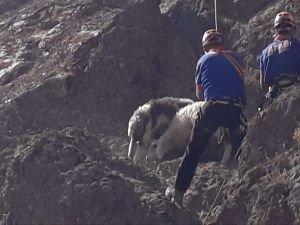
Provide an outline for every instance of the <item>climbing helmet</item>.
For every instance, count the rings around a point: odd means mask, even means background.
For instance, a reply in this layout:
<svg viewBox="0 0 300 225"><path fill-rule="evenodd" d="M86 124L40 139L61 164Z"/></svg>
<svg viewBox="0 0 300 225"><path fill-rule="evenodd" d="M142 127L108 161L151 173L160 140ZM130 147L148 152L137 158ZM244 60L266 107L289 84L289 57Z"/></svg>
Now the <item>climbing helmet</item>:
<svg viewBox="0 0 300 225"><path fill-rule="evenodd" d="M210 46L217 45L223 45L224 43L224 39L222 34L216 30L214 29L208 29L204 34L202 40L202 45L205 51L208 51L210 47Z"/></svg>
<svg viewBox="0 0 300 225"><path fill-rule="evenodd" d="M288 12L281 12L277 14L274 21L274 28L277 30L281 28L282 27L287 27L296 28L295 20L292 14Z"/></svg>

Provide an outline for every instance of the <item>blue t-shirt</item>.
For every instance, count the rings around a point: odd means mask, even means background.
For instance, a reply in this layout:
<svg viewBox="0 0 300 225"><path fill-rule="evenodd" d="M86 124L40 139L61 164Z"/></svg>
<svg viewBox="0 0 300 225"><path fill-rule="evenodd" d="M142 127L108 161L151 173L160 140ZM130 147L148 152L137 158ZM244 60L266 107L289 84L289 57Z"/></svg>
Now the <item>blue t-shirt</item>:
<svg viewBox="0 0 300 225"><path fill-rule="evenodd" d="M267 84L271 84L275 77L285 73L286 74L300 74L300 41L295 39L291 40L277 40L268 45L262 52L260 58L260 70L264 80Z"/></svg>
<svg viewBox="0 0 300 225"><path fill-rule="evenodd" d="M198 85L202 85L204 92L204 98L206 101L211 99L230 98L240 98L245 100L244 83L243 79L233 64L220 53L213 52L209 52L204 54L197 62L195 82ZM242 60L237 54L230 51L225 51L228 53L237 61L240 67L242 67Z"/></svg>

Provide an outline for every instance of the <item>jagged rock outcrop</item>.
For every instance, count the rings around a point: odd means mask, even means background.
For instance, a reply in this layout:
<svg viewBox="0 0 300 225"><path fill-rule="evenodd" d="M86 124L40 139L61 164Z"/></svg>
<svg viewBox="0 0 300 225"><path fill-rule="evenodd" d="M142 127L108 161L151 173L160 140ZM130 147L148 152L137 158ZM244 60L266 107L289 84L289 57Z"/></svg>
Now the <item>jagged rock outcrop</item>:
<svg viewBox="0 0 300 225"><path fill-rule="evenodd" d="M294 86L278 97L278 99L259 116L251 121L249 125L249 131L247 135L247 140L245 141L244 148L243 162L240 167L244 170L249 170L258 163L262 163L269 159L276 157L276 156L292 149L297 150L297 144L293 137L295 130L299 127L300 115L299 111L300 97L300 93L299 86Z"/></svg>
<svg viewBox="0 0 300 225"><path fill-rule="evenodd" d="M247 69L246 83L248 96L249 131L242 146L242 152L237 170L215 163L200 163L191 186L184 199L185 210L176 208L164 197L164 189L173 182L180 159L162 163L157 173L152 165L135 165L126 158L128 143L126 135L128 119L136 107L154 97L171 96L194 98L194 70L196 61L200 52L200 38L205 29L214 26L214 16L213 1L199 0L92 0L42 1L38 0L18 1L0 0L0 195L0 224L14 225L19 224L85 224L145 224L172 225L176 224L245 225L300 225L299 172L299 154L300 136L295 130L299 129L299 104L300 98L299 85L292 87L265 110L261 117L256 117L256 108L262 94L258 86L258 59L261 49L272 40L272 21L277 11L290 10L299 15L299 1L281 1L259 0L254 3L246 0L218 1L219 16L218 25L227 38L227 43L244 56Z"/></svg>
<svg viewBox="0 0 300 225"><path fill-rule="evenodd" d="M16 145L6 147L1 152L1 169L4 173L0 175L1 187L1 199L0 204L2 219L2 223L7 224L146 224L172 224L172 219L177 219L179 224L186 220L182 213L172 214L172 218L168 218L168 214L162 210L168 206L168 202L159 198L161 194L149 187L159 188L159 180L137 167L127 160L119 160L111 157L111 153L101 142L97 137L91 135L85 130L66 128L62 131L47 130L37 134L20 136L16 141ZM196 224L195 216L187 220Z"/></svg>
<svg viewBox="0 0 300 225"><path fill-rule="evenodd" d="M120 129L124 130L125 124L137 101L141 103L152 97L162 96L167 94L176 96L191 95L193 86L189 81L193 75L193 65L196 59L177 34L170 23L161 15L158 7L159 1L115 1L114 2L96 1L69 1L33 2L19 12L17 17L8 17L19 10L5 14L7 19L2 23L1 34L3 46L1 57L1 62L7 62L3 66L1 79L2 89L0 96L3 104L8 103L9 114L18 114L18 118L11 118L14 128L2 127L2 132L9 130L13 132L20 133L27 129L32 130L48 128L62 128L66 126L73 125L100 132L114 133Z"/></svg>

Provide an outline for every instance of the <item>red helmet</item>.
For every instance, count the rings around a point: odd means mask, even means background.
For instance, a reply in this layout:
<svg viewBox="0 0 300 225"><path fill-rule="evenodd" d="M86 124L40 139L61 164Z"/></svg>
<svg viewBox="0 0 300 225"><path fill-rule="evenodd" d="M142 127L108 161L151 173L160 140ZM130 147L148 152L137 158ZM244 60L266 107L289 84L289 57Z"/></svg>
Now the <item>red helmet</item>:
<svg viewBox="0 0 300 225"><path fill-rule="evenodd" d="M206 49L210 46L213 45L223 45L224 43L224 39L222 34L216 30L214 29L208 29L204 34L202 40L202 45L205 50L207 51L210 49Z"/></svg>
<svg viewBox="0 0 300 225"><path fill-rule="evenodd" d="M292 14L288 12L281 12L277 14L274 21L274 28L277 29L282 26L287 27L289 27L296 28L295 21L295 20Z"/></svg>

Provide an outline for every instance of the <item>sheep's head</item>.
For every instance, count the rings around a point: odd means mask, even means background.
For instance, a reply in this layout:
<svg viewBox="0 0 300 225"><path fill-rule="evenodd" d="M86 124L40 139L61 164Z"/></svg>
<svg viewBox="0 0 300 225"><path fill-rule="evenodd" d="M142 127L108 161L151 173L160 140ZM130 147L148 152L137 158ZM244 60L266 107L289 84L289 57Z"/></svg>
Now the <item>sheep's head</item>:
<svg viewBox="0 0 300 225"><path fill-rule="evenodd" d="M159 155L157 153L157 149L159 140L155 139L157 140L153 140L150 145L149 148L148 153L147 151L146 159L147 161L151 161L155 162L156 161L160 161L161 159Z"/></svg>
<svg viewBox="0 0 300 225"><path fill-rule="evenodd" d="M150 123L149 125L150 119L149 114L146 112L148 111L150 106L149 104L144 104L146 105L141 106L134 112L129 121L128 128L128 135L130 138L130 142L128 152L128 157L132 159L136 158L136 153L143 152L143 146L147 139L149 139L148 135L149 131Z"/></svg>
<svg viewBox="0 0 300 225"><path fill-rule="evenodd" d="M153 140L150 145L149 149L146 156L146 160L149 162L153 162L160 163L164 161L166 161L176 159L182 156L185 150L188 140L185 140L183 146L175 146L171 143L164 143L164 140L158 139L160 140Z"/></svg>
<svg viewBox="0 0 300 225"><path fill-rule="evenodd" d="M148 151L152 141L160 138L168 128L168 127L179 108L191 103L192 103L192 100L169 97L165 97L163 98L150 100L149 102L141 106L136 110L134 112L129 121L128 126L128 135L130 138L130 142L128 150L128 157L132 159L135 162L140 162L145 160Z"/></svg>

